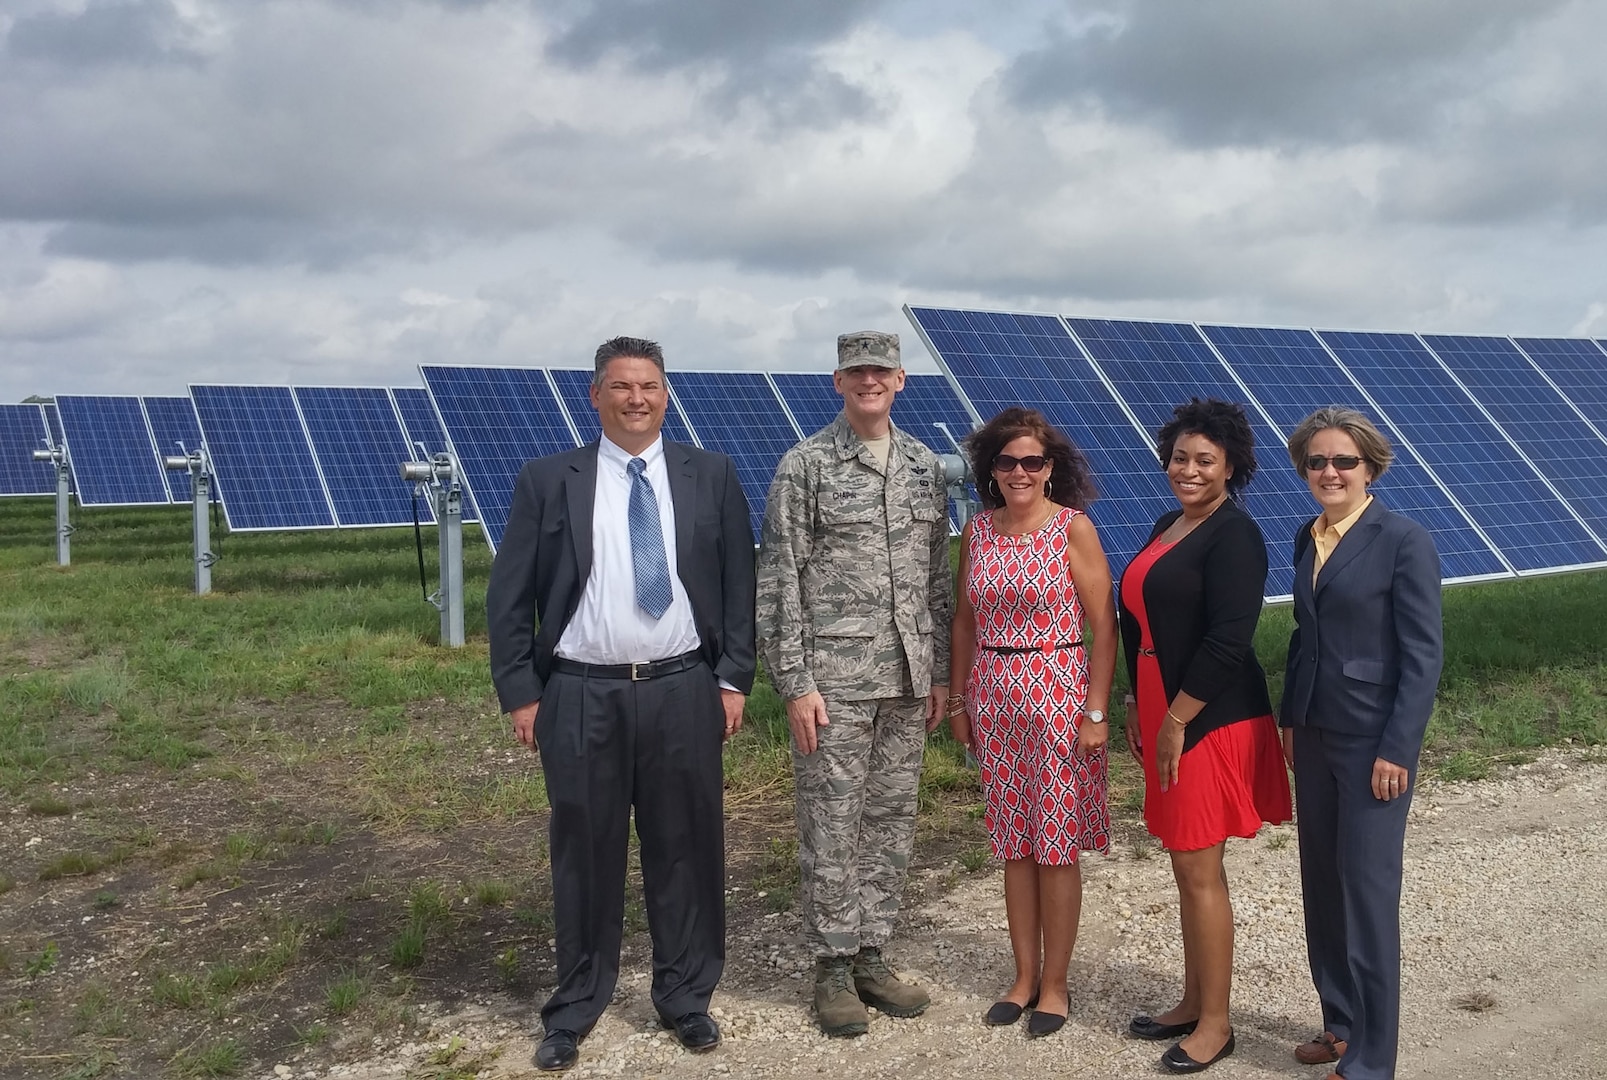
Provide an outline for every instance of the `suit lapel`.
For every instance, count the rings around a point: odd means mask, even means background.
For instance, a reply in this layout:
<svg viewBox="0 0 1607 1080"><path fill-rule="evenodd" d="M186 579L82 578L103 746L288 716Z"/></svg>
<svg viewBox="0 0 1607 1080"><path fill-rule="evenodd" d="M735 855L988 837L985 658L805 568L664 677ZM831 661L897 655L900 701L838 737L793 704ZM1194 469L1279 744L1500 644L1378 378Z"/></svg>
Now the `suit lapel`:
<svg viewBox="0 0 1607 1080"><path fill-rule="evenodd" d="M1294 567L1294 578L1293 597L1295 606L1311 616L1315 614L1314 599L1313 568L1316 552L1315 543L1308 543Z"/></svg>
<svg viewBox="0 0 1607 1080"><path fill-rule="evenodd" d="M674 508L678 573L695 562L692 557L696 511L696 476L690 455L683 446L666 440L664 444L666 469L669 478L671 498Z"/></svg>
<svg viewBox="0 0 1607 1080"><path fill-rule="evenodd" d="M1314 593L1318 593L1347 565L1378 537L1381 531L1383 518L1386 512L1381 503L1375 498L1373 502L1341 540L1318 573Z"/></svg>
<svg viewBox="0 0 1607 1080"><path fill-rule="evenodd" d="M571 473L565 484L567 507L579 582L583 585L589 578L593 560L593 524L598 462L597 441L587 447L589 452L581 455L579 460L571 466Z"/></svg>

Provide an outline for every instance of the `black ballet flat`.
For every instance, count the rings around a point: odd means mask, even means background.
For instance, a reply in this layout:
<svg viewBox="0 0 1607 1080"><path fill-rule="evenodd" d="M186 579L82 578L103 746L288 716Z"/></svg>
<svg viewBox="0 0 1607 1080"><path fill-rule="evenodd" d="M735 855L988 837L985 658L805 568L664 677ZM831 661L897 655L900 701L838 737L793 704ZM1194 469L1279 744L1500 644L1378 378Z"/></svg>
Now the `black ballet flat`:
<svg viewBox="0 0 1607 1080"><path fill-rule="evenodd" d="M1181 1038L1193 1033L1199 1021L1195 1020L1179 1024L1163 1024L1156 1021L1146 1014L1139 1014L1130 1021L1128 1029L1129 1033L1137 1038L1154 1041Z"/></svg>
<svg viewBox="0 0 1607 1080"><path fill-rule="evenodd" d="M984 1016L984 1023L990 1026L1009 1026L1017 1022L1025 1010L1034 1008L1038 1004L1039 996L1036 991L1024 1006L1005 1000L998 1001L991 1006Z"/></svg>
<svg viewBox="0 0 1607 1080"><path fill-rule="evenodd" d="M1034 1011L1027 1024L1027 1033L1029 1037L1037 1038L1051 1035L1059 1031L1064 1025L1067 1019L1066 1015L1049 1013L1041 1011Z"/></svg>
<svg viewBox="0 0 1607 1080"><path fill-rule="evenodd" d="M1168 1071L1177 1074L1189 1074L1202 1072L1234 1052L1235 1046L1234 1034L1230 1031L1229 1037L1220 1051L1210 1061L1198 1062L1182 1049L1180 1043L1172 1045L1161 1057L1161 1064Z"/></svg>

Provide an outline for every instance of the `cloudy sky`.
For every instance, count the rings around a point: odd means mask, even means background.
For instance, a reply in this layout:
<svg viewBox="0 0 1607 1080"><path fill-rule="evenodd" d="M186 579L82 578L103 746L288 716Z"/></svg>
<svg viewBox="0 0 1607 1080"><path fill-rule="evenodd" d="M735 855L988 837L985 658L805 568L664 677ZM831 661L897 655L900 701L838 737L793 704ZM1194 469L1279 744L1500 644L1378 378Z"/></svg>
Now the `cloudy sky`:
<svg viewBox="0 0 1607 1080"><path fill-rule="evenodd" d="M1607 4L1580 0L405 0L0 0L0 401L56 392L180 392L188 381L415 383L418 362L580 365L603 337L628 332L662 339L673 367L823 367L840 331L874 326L904 332L911 368L930 367L899 310L904 302L1295 325L1607 336Z"/></svg>

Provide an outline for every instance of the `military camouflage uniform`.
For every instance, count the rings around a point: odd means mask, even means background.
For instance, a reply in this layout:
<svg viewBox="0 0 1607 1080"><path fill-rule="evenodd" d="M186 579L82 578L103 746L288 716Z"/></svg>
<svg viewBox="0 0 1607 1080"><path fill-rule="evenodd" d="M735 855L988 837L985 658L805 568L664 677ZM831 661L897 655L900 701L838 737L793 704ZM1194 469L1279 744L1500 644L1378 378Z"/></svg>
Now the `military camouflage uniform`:
<svg viewBox="0 0 1607 1080"><path fill-rule="evenodd" d="M829 725L817 729L818 750L807 757L794 748L805 938L817 956L852 956L862 947L881 947L892 935L911 852L929 692L934 678L947 679L952 595L946 490L941 466L932 450L893 427L886 471L840 413L833 423L789 450L780 463L767 500L759 559L758 628L762 656L776 691L787 700L818 690L823 695Z"/></svg>

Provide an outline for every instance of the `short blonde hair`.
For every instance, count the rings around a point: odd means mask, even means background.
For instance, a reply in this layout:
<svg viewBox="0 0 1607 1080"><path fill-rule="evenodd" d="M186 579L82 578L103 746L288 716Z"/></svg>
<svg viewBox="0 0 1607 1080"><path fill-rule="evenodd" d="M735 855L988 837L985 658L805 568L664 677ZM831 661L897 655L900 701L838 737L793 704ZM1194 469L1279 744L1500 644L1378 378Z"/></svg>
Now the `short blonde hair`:
<svg viewBox="0 0 1607 1080"><path fill-rule="evenodd" d="M1304 477L1305 469L1304 463L1312 439L1321 431L1335 429L1342 431L1353 440L1370 471L1370 480L1376 480L1383 475L1393 460L1394 454L1388 439L1366 415L1354 409L1332 406L1319 409L1309 415L1295 428L1288 441L1289 454L1296 471Z"/></svg>

